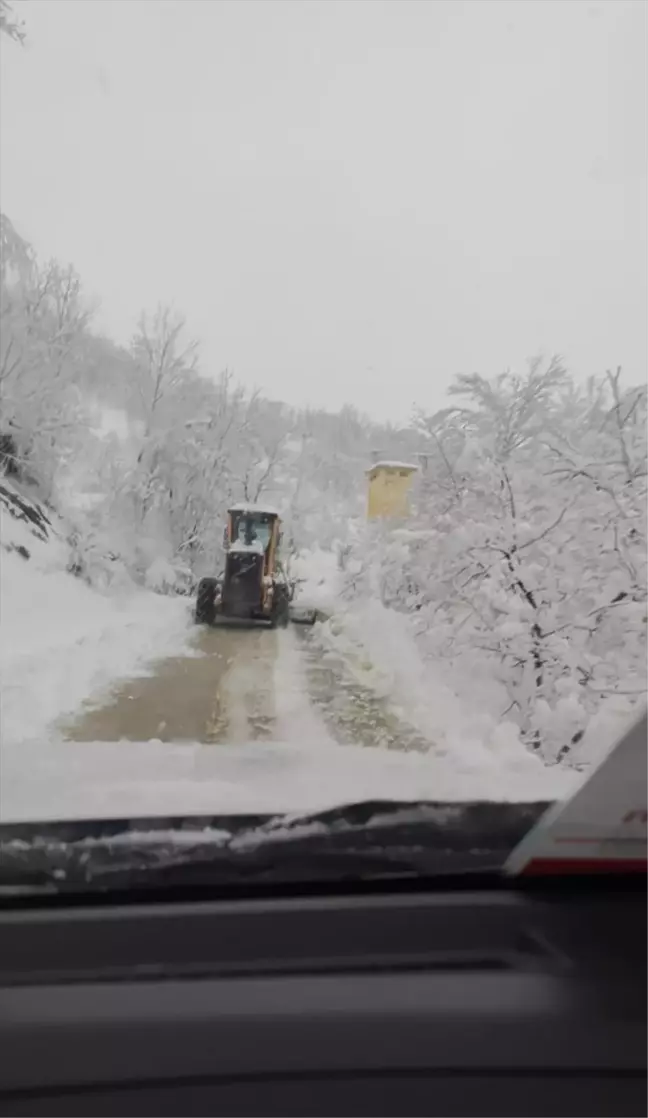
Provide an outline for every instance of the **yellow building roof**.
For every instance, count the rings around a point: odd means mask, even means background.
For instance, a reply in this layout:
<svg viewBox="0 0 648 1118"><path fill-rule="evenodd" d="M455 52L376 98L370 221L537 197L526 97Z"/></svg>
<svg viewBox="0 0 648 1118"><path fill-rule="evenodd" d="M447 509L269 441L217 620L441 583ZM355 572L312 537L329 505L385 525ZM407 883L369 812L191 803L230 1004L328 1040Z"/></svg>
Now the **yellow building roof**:
<svg viewBox="0 0 648 1118"><path fill-rule="evenodd" d="M364 473L369 474L381 469L390 469L405 470L413 472L417 471L419 467L415 464L404 462L388 460L381 460L371 465Z"/></svg>

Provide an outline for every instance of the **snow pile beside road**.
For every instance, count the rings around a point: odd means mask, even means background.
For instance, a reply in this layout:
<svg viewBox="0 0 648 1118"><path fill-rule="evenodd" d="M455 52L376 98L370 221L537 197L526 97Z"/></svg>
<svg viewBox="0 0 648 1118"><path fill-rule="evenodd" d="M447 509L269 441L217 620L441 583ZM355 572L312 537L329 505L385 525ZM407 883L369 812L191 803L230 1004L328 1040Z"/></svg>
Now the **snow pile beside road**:
<svg viewBox="0 0 648 1118"><path fill-rule="evenodd" d="M188 601L164 599L128 584L121 589L101 594L67 571L71 553L66 541L64 523L3 481L4 497L0 504L2 553L0 568L0 614L3 634L0 644L0 688L3 776L9 752L29 738L48 735L51 722L76 710L85 697L105 687L115 676L134 673L144 660L165 655L182 647L188 633Z"/></svg>
<svg viewBox="0 0 648 1118"><path fill-rule="evenodd" d="M341 586L341 573L338 568L337 557L332 551L319 548L303 550L291 560L290 575L298 580L297 588L294 600L295 605L307 609L316 609L328 615L336 608Z"/></svg>
<svg viewBox="0 0 648 1118"><path fill-rule="evenodd" d="M343 656L348 668L360 682L382 696L397 716L434 742L436 748L455 758L483 759L487 764L496 757L506 770L527 768L530 780L535 780L538 769L545 767L545 757L532 753L521 739L517 725L503 714L510 706L510 697L503 685L484 672L483 660L464 658L464 671L458 679L456 666L446 672L446 664L426 654L425 631L417 637L412 616L384 606L376 597L349 603L338 599L334 615L316 630L322 645ZM579 742L572 744L574 732L579 728L578 716L567 698L558 703L554 712L547 710L545 722L552 720L555 737L564 745L571 744L566 765L582 770L596 764L624 731L634 709L623 695L610 696L590 718Z"/></svg>
<svg viewBox="0 0 648 1118"><path fill-rule="evenodd" d="M495 766L504 774L526 774L531 794L545 770L544 764L521 743L517 728L513 723L501 720L490 711L494 702L487 703L477 687L473 703L461 699L429 662L423 660L414 641L409 617L387 608L374 599L348 607L339 603L335 616L319 626L317 635L322 644L342 655L349 669L361 683L381 695L400 719L413 727L432 742L435 756L444 757L460 771L465 766L473 770L483 767L487 773ZM498 699L505 706L506 695L499 695Z"/></svg>

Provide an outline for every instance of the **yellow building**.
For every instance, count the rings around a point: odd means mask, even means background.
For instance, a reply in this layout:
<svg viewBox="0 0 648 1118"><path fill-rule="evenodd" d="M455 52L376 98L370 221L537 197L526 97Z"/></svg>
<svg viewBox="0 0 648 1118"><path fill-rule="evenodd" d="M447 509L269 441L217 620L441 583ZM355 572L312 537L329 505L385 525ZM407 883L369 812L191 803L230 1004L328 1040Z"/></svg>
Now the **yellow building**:
<svg viewBox="0 0 648 1118"><path fill-rule="evenodd" d="M413 477L418 467L404 462L377 461L366 471L368 479L368 497L367 516L369 520L390 517L403 517L409 515L410 495Z"/></svg>

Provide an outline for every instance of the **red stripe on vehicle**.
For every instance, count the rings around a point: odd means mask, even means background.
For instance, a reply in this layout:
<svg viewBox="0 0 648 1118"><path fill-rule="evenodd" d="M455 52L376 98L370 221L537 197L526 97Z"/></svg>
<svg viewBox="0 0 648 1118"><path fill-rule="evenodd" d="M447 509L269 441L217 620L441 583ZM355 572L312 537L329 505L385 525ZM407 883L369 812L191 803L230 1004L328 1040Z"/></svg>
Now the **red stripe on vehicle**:
<svg viewBox="0 0 648 1118"><path fill-rule="evenodd" d="M645 840L636 837L616 836L603 836L593 837L582 837L578 836L574 837L566 836L556 837L553 841L557 844L565 844L614 845L625 846L633 844L637 846L645 845Z"/></svg>
<svg viewBox="0 0 648 1118"><path fill-rule="evenodd" d="M529 875L599 874L614 873L647 873L647 859L643 858L534 858L521 870L521 874Z"/></svg>

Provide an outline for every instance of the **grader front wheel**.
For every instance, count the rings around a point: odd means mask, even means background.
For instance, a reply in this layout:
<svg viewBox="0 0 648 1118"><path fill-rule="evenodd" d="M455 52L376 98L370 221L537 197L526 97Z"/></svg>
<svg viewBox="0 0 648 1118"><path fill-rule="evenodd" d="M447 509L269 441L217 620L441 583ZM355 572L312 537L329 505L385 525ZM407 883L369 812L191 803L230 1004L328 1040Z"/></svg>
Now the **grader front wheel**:
<svg viewBox="0 0 648 1118"><path fill-rule="evenodd" d="M217 578L202 578L198 585L195 612L195 619L196 623L201 624L214 625L216 618L216 596L219 588L219 584Z"/></svg>

